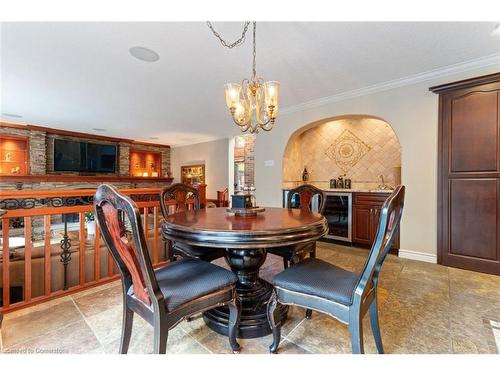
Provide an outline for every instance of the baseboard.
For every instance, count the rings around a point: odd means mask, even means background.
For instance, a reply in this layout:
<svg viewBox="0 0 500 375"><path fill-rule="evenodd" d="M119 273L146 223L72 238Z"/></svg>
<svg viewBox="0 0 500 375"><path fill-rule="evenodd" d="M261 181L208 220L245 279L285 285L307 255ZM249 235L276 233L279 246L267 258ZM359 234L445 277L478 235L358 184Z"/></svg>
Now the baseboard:
<svg viewBox="0 0 500 375"><path fill-rule="evenodd" d="M437 256L435 255L430 254L426 253L418 252L410 250L399 249L399 257L409 259L427 262L432 263L437 263Z"/></svg>

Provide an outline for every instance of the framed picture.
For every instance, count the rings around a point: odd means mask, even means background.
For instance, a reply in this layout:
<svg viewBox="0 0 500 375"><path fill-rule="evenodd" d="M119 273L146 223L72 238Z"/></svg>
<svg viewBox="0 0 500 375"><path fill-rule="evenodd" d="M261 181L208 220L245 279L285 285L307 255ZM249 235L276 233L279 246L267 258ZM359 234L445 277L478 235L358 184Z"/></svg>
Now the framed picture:
<svg viewBox="0 0 500 375"><path fill-rule="evenodd" d="M205 184L205 164L199 164L197 165L193 165L181 166L181 182L188 185L197 184Z"/></svg>

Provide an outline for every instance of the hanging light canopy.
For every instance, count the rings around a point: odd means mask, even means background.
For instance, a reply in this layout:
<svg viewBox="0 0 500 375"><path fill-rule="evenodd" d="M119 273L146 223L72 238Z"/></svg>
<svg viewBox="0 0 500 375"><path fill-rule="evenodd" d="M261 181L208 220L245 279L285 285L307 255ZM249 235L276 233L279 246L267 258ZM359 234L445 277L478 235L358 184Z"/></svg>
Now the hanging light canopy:
<svg viewBox="0 0 500 375"><path fill-rule="evenodd" d="M278 107L280 83L276 81L269 81L265 82L262 78L257 77L256 68L256 22L253 22L253 58L252 75L251 79L244 79L241 84L233 83L227 83L224 87L225 91L226 103L234 122L236 123L242 132L258 133L259 129L269 131L273 128L278 112ZM241 37L236 41L230 44L223 40L219 34L215 31L210 22L206 22L215 35L225 47L232 48L241 45L244 41L250 22L246 22Z"/></svg>

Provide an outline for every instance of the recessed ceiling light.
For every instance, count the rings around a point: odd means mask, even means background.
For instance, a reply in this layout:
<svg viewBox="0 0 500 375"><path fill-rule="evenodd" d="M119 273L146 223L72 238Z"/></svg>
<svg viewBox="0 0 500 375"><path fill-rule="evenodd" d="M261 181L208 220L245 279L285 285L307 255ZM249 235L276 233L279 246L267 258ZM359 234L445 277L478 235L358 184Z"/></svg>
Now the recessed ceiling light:
<svg viewBox="0 0 500 375"><path fill-rule="evenodd" d="M158 137L151 136L152 137L148 137L150 138L148 139L157 140L160 138Z"/></svg>
<svg viewBox="0 0 500 375"><path fill-rule="evenodd" d="M107 130L103 128L92 128L92 130L100 132L106 132Z"/></svg>
<svg viewBox="0 0 500 375"><path fill-rule="evenodd" d="M497 24L491 34L493 36L500 36L500 24Z"/></svg>
<svg viewBox="0 0 500 375"><path fill-rule="evenodd" d="M2 115L9 117L16 118L22 118L23 116L21 115L9 113L2 112Z"/></svg>
<svg viewBox="0 0 500 375"><path fill-rule="evenodd" d="M130 54L134 57L142 61L150 62L154 62L159 60L159 54L154 51L150 49L144 47L138 46L134 46L129 49Z"/></svg>

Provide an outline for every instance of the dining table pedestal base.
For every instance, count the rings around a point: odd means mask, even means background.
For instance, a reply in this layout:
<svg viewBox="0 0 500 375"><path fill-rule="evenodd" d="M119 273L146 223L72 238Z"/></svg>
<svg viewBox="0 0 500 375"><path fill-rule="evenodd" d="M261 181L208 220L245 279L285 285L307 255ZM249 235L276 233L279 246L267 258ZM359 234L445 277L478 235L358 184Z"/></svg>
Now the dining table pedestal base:
<svg viewBox="0 0 500 375"><path fill-rule="evenodd" d="M224 207L199 210L185 210L166 216L162 225L162 235L165 240L181 243L201 248L217 248L224 249L225 260L238 279L236 289L242 306L238 338L257 338L271 334L271 330L267 317L267 307L273 291L272 285L259 277L259 271L266 259L267 249L295 245L315 241L328 233L328 223L325 217L309 210L290 209L267 207L265 211L253 216L243 217L228 213ZM213 330L224 335L228 334L229 311L224 305L204 312L204 321ZM276 322L283 324L287 317L288 310L286 306L278 305L274 317Z"/></svg>
<svg viewBox="0 0 500 375"><path fill-rule="evenodd" d="M258 277L259 270L265 261L267 250L260 248L256 249L226 249L225 259L238 278L236 290L240 298L242 308L238 336L240 338L256 338L265 336L271 334L271 329L267 317L267 306L273 290L272 284ZM213 331L228 336L228 327L229 311L226 305L204 312L204 321ZM280 305L275 313L279 322L284 323L287 317L288 307Z"/></svg>

